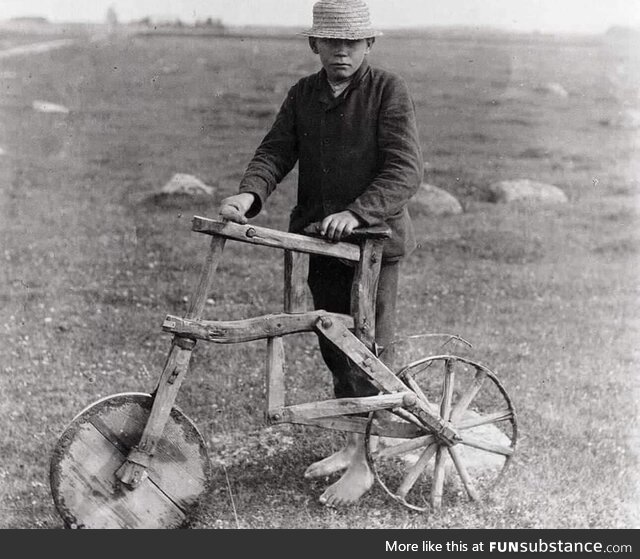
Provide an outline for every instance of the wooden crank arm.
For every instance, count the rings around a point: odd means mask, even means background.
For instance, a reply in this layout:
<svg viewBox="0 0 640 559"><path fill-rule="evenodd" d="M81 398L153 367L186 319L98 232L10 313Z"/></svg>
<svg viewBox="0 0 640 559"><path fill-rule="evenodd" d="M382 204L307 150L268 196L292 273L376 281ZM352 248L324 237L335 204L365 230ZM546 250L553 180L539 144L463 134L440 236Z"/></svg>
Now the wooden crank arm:
<svg viewBox="0 0 640 559"><path fill-rule="evenodd" d="M327 312L322 310L295 314L280 313L261 316L248 319L229 321L219 321L191 320L168 315L162 326L164 331L190 338L199 339L211 342L226 344L244 342L302 332L314 331L316 322L319 318L326 317L343 325L350 330L354 328L354 318L348 315Z"/></svg>
<svg viewBox="0 0 640 559"><path fill-rule="evenodd" d="M327 318L322 318L317 321L316 325L318 332L343 351L362 372L366 374L377 388L386 393L401 392L406 392L408 387L353 334L339 323L334 322ZM448 421L444 421L417 397L414 405L408 409L444 444L451 446L461 440L457 432Z"/></svg>

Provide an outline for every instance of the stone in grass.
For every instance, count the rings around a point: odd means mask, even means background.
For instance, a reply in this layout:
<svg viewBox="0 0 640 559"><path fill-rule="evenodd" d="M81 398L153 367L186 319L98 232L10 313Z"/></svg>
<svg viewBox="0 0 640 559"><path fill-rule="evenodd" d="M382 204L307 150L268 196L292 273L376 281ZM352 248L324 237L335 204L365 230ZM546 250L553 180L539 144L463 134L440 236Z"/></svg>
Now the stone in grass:
<svg viewBox="0 0 640 559"><path fill-rule="evenodd" d="M565 98L570 97L568 92L560 83L550 82L552 83L547 83L540 86L536 89L540 92L554 95L558 97Z"/></svg>
<svg viewBox="0 0 640 559"><path fill-rule="evenodd" d="M32 104L33 109L39 112L48 113L53 113L68 114L70 110L65 106L49 102L39 100L35 100Z"/></svg>
<svg viewBox="0 0 640 559"><path fill-rule="evenodd" d="M497 475L504 466L506 458L502 455L464 445L457 445L460 457L469 474L477 476L486 475ZM494 424L486 424L467 429L463 432L470 437L494 445L511 448L511 439ZM415 464L420 456L421 450L400 454L408 469ZM383 437L380 442L381 448L392 446L401 443L401 439ZM477 419L480 414L467 409L462 419ZM432 475L433 469L427 469L427 475Z"/></svg>
<svg viewBox="0 0 640 559"><path fill-rule="evenodd" d="M621 111L612 119L600 121L602 125L625 129L635 129L640 128L640 110L634 109L628 109Z"/></svg>
<svg viewBox="0 0 640 559"><path fill-rule="evenodd" d="M418 191L411 200L409 207L410 213L415 216L420 215L438 216L451 215L455 215L463 213L463 209L458 199L446 191L438 187L423 182L419 187Z"/></svg>
<svg viewBox="0 0 640 559"><path fill-rule="evenodd" d="M205 195L208 196L213 196L215 189L211 186L207 185L199 179L192 175L181 173L175 173L169 182L164 185L161 191L162 194L178 195L199 196Z"/></svg>
<svg viewBox="0 0 640 559"><path fill-rule="evenodd" d="M547 184L526 179L519 180L509 180L496 182L490 185L488 189L491 201L495 203L507 203L520 202L544 204L557 204L566 203L568 199L565 193L559 188L553 185Z"/></svg>

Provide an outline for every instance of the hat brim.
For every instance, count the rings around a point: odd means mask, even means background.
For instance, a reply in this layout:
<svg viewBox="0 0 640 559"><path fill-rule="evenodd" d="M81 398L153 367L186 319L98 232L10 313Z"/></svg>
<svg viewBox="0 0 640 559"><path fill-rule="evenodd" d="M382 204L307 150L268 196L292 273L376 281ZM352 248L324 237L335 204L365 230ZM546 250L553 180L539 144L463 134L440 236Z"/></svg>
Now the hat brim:
<svg viewBox="0 0 640 559"><path fill-rule="evenodd" d="M310 28L297 34L308 37L332 39L357 40L382 36L383 32L373 29L362 29L350 31L341 31L325 30L314 28Z"/></svg>

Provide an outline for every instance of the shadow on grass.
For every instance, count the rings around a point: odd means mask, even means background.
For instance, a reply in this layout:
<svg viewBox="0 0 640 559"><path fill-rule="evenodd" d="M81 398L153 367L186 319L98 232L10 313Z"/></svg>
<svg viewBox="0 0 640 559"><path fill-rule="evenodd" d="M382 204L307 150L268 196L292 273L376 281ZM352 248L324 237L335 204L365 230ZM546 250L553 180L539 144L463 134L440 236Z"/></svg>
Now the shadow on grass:
<svg viewBox="0 0 640 559"><path fill-rule="evenodd" d="M309 480L303 477L303 472L309 464L326 456L329 452L325 441L299 440L294 447L277 451L266 457L255 454L234 464L226 465L220 463L212 465L212 480L209 491L204 496L189 528L252 529L266 529L289 528L297 529L318 528L358 529L391 527L398 528L428 527L433 522L442 522L443 518L429 510L422 512L409 510L391 498L377 482L357 503L339 508L328 508L317 500L327 486L335 482L341 474ZM461 511L471 505L465 495L451 486L445 486L443 505L447 511Z"/></svg>

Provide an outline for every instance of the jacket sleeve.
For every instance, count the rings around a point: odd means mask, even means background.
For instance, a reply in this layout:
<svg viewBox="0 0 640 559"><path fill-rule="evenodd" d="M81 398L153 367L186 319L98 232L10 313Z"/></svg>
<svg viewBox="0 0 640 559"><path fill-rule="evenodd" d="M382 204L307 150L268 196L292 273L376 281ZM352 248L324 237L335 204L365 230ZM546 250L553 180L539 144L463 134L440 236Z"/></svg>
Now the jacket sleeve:
<svg viewBox="0 0 640 559"><path fill-rule="evenodd" d="M423 162L414 105L405 82L401 78L393 76L383 88L377 130L379 155L381 163L379 171L365 191L347 207L367 225L377 224L400 214L418 189L422 180Z"/></svg>
<svg viewBox="0 0 640 559"><path fill-rule="evenodd" d="M295 104L296 86L293 86L281 106L273 125L258 147L241 180L239 192L253 193L257 198L247 214L250 219L259 213L266 200L276 187L293 168L298 160L298 144L296 132Z"/></svg>

